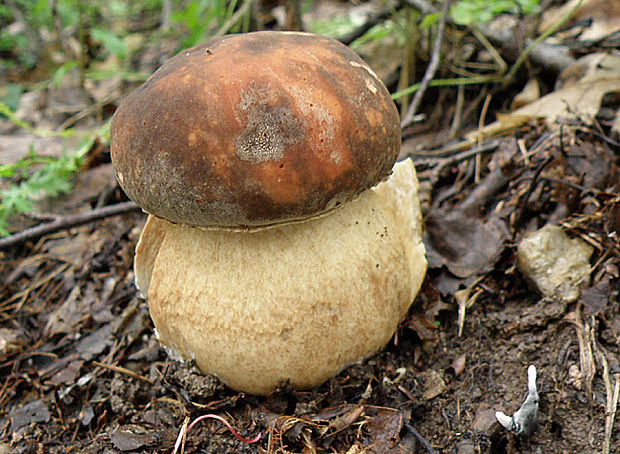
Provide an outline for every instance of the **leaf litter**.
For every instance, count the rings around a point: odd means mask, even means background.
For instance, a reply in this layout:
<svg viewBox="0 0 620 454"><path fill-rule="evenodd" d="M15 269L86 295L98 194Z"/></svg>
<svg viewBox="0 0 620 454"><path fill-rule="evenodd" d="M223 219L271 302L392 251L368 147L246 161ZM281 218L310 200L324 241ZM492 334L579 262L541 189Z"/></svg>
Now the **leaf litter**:
<svg viewBox="0 0 620 454"><path fill-rule="evenodd" d="M414 156L426 194L425 217L430 268L423 289L413 308L386 349L362 363L351 366L324 384L308 391L294 391L286 383L266 398L231 392L214 377L201 375L191 365L172 362L156 342L147 305L134 288L133 252L145 215L135 212L68 229L0 252L0 452L172 452L184 427L182 452L338 453L439 452L620 452L620 433L615 422L620 384L620 245L617 232L620 227L619 150L612 119L604 110L618 111L611 94L618 91L615 59L580 60L583 77L561 77L563 86L477 130L456 153ZM518 268L517 243L546 225L554 225L592 249L588 281L584 280L574 302L536 292ZM524 397L522 380L529 364L536 364L540 397L537 429L528 439L499 430L492 408L517 409ZM45 205L45 212L62 213L124 198L115 186L100 190L109 173L105 157L91 169L103 178L94 184L93 173L79 172L76 183L85 189ZM244 439L263 434L254 445L243 443L217 422L202 423L187 431L190 422L207 414L222 416ZM474 144L484 151L458 156Z"/></svg>

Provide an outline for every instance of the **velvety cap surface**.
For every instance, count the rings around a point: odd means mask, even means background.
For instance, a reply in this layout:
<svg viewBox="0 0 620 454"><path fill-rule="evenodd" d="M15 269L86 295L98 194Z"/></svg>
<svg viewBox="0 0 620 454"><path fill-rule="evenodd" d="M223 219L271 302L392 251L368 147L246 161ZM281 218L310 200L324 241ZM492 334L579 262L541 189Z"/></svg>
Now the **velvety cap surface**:
<svg viewBox="0 0 620 454"><path fill-rule="evenodd" d="M326 212L378 183L388 175L399 152L400 130L398 114L386 88L369 67L352 51L337 41L307 33L289 32L258 32L226 36L182 52L167 62L144 84L123 100L113 118L111 128L111 154L118 181L129 197L146 211L175 223L207 227L254 228L300 220Z"/></svg>

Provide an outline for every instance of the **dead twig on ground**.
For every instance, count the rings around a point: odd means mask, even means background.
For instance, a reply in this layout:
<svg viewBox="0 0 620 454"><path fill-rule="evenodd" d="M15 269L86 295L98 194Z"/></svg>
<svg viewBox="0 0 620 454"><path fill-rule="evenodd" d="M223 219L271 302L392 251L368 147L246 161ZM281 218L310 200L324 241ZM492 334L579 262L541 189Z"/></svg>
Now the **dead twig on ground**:
<svg viewBox="0 0 620 454"><path fill-rule="evenodd" d="M611 437L620 394L620 374L613 374L615 384L612 391L612 384L609 371L609 366L608 361L604 353L594 344L599 361L602 365L603 369L603 377L606 393L605 432L603 446L603 454L609 454L611 446Z"/></svg>
<svg viewBox="0 0 620 454"><path fill-rule="evenodd" d="M436 452L425 438L420 435L414 427L409 424L404 424L404 425L407 429L417 440L426 450L428 453L432 454L436 454Z"/></svg>
<svg viewBox="0 0 620 454"><path fill-rule="evenodd" d="M118 366L110 364L103 363L98 361L92 361L92 365L98 367L104 368L112 371L126 375L135 379L151 385L155 384L153 381L130 370L123 367Z"/></svg>
<svg viewBox="0 0 620 454"><path fill-rule="evenodd" d="M412 121L427 89L436 72L439 65L441 53L441 45L443 41L443 34L448 10L451 2L448 0L444 0L442 6L441 15L437 25L437 29L430 61L425 73L419 89L415 93L414 98L405 115L401 121L401 129L405 129Z"/></svg>
<svg viewBox="0 0 620 454"><path fill-rule="evenodd" d="M522 223L525 218L526 211L529 200L536 187L540 176L542 172L555 158L554 154L550 154L537 168L535 171L529 186L522 200L519 204L520 206L519 211L515 218L514 225L514 234L516 235L518 228Z"/></svg>
<svg viewBox="0 0 620 454"><path fill-rule="evenodd" d="M576 310L566 317L566 321L570 323L575 327L579 348L580 369L583 379L587 399L590 404L590 408L592 408L593 402L592 383L596 370L594 355L592 348L595 336L594 329L589 323L584 323L581 317L581 310L578 304Z"/></svg>
<svg viewBox="0 0 620 454"><path fill-rule="evenodd" d="M141 210L135 203L130 201L91 210L91 211L63 216L58 216L54 221L26 229L18 233L13 234L0 239L0 250L22 243L28 240L36 239L48 234L89 223L101 219L137 211Z"/></svg>
<svg viewBox="0 0 620 454"><path fill-rule="evenodd" d="M416 167L432 167L438 165L442 169L453 165L476 156L477 154L489 152L496 150L500 144L500 140L494 140L469 149L472 143L468 141L460 142L453 146L445 147L430 153L419 154L415 153L406 153L401 158L411 157Z"/></svg>
<svg viewBox="0 0 620 454"><path fill-rule="evenodd" d="M548 37L555 33L575 12L582 2L583 1L579 0L567 14L545 31L536 39L528 43L527 47L523 50L507 74L503 84L509 84L514 79L517 72L521 66L530 55L534 49Z"/></svg>

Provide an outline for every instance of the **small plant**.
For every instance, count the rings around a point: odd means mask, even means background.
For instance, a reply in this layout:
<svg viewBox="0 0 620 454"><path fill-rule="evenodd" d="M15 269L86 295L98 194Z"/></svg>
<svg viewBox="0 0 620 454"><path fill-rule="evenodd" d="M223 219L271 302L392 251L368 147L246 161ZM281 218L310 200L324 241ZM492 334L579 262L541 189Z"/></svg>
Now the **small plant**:
<svg viewBox="0 0 620 454"><path fill-rule="evenodd" d="M242 32L248 31L248 25L247 21L240 21L240 23L230 23L237 6L241 7L242 1L232 0L193 0L188 2L184 2L183 6L173 11L171 17L173 22L185 29L186 36L182 38L181 43L182 48L193 46L207 39L211 32L227 24L231 25L225 32L229 33ZM248 12L245 16L249 18L249 7Z"/></svg>
<svg viewBox="0 0 620 454"><path fill-rule="evenodd" d="M32 211L34 202L43 198L56 196L62 193L68 193L72 188L71 178L79 169L84 157L98 137L107 135L109 124L105 124L97 133L89 135L81 141L75 151L62 153L60 157L43 157L35 155L32 149L26 156L13 164L0 164L0 179L11 181L6 188L0 191L0 236L5 236L9 234L8 223L11 216ZM51 135L36 131L29 125L16 119L10 109L0 101L0 113L5 115L10 121L36 135ZM57 134L62 137L68 137L73 131L70 130Z"/></svg>
<svg viewBox="0 0 620 454"><path fill-rule="evenodd" d="M529 14L535 12L540 0L461 0L454 4L451 10L452 19L459 25L470 25L487 23L497 16L504 13Z"/></svg>
<svg viewBox="0 0 620 454"><path fill-rule="evenodd" d="M64 154L58 158L48 158L36 157L33 152L15 164L10 166L4 165L0 166L0 177L5 178L15 177L21 173L21 183L13 184L0 192L0 236L9 235L8 226L8 220L10 216L20 213L24 213L32 211L34 201L44 196L55 196L61 193L66 193L70 191L72 186L69 179L77 170L81 162L80 157ZM29 175L29 168L40 167Z"/></svg>
<svg viewBox="0 0 620 454"><path fill-rule="evenodd" d="M9 234L8 223L10 217L22 213L32 212L34 202L45 197L51 197L70 192L72 188L71 178L79 169L84 156L94 142L94 138L88 138L81 145L75 153L64 153L59 157L43 157L37 156L31 151L28 155L12 165L0 165L0 178L18 180L18 182L9 184L7 188L0 191L0 236L5 236Z"/></svg>

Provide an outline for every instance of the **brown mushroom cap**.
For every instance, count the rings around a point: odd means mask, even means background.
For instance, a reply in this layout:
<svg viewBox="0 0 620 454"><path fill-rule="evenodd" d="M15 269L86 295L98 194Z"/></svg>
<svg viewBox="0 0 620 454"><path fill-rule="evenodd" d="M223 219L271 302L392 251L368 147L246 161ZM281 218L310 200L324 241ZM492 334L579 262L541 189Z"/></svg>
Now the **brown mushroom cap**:
<svg viewBox="0 0 620 454"><path fill-rule="evenodd" d="M144 84L123 100L114 116L111 126L111 154L118 181L129 197L146 211L171 222L196 226L239 229L256 228L302 220L325 213L383 180L390 172L400 148L400 129L397 111L386 88L369 67L352 51L337 41L307 33L268 31L222 37L182 52L167 62Z"/></svg>

